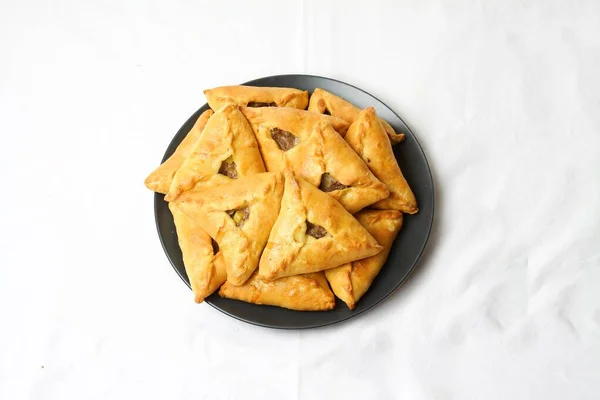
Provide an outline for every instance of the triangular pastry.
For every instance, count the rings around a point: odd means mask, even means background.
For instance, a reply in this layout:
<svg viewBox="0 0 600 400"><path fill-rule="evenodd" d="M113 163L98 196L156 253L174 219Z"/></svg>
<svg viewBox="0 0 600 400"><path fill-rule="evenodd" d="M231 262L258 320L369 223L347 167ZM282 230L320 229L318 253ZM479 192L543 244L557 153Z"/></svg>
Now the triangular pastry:
<svg viewBox="0 0 600 400"><path fill-rule="evenodd" d="M403 217L401 213L395 210L364 210L354 215L358 220L378 242L384 249L376 255L331 269L325 271L326 276L335 294L348 305L349 309L354 309L357 301L366 293L374 279L380 271L387 258L395 238L402 227Z"/></svg>
<svg viewBox="0 0 600 400"><path fill-rule="evenodd" d="M389 189L373 175L367 165L333 129L329 124L319 123L306 139L299 139L299 145L288 152L272 150L269 157L276 157L279 153L284 161L284 167L291 167L296 174L336 199L352 214L357 212L365 207L389 196ZM266 145L272 145L272 139L257 135L261 148L264 141Z"/></svg>
<svg viewBox="0 0 600 400"><path fill-rule="evenodd" d="M184 213L171 201L169 208L172 212L177 233L179 245L181 249L186 272L197 303L201 303L207 297L220 287L226 280L226 270L224 261L222 255L214 246L211 238L194 220Z"/></svg>
<svg viewBox="0 0 600 400"><path fill-rule="evenodd" d="M286 125L258 120L253 112L248 113L244 110L254 130L267 170L275 172L280 171L287 167L292 168L296 174L315 186L328 193L339 201L350 213L354 213L367 206L387 197L389 193L386 186L377 179L361 159L326 120L317 121L311 126Z"/></svg>
<svg viewBox="0 0 600 400"><path fill-rule="evenodd" d="M163 163L157 168L146 178L145 183L146 187L151 190L159 193L166 194L170 187L173 177L184 161L190 154L194 145L200 138L206 124L213 113L210 109L201 114L189 132L176 149L174 153Z"/></svg>
<svg viewBox="0 0 600 400"><path fill-rule="evenodd" d="M271 229L279 212L283 188L283 176L279 173L266 172L249 176L200 191L187 191L181 194L176 201L176 205L196 222L217 242L225 262L228 282L234 285L242 285L257 267L260 256L266 243Z"/></svg>
<svg viewBox="0 0 600 400"><path fill-rule="evenodd" d="M350 124L354 122L361 110L346 100L322 89L316 88L310 98L308 111L335 116L344 119ZM381 119L381 122L392 145L400 142L404 140L405 136L403 133L396 133L394 129L385 120Z"/></svg>
<svg viewBox="0 0 600 400"><path fill-rule="evenodd" d="M174 201L181 193L191 189L200 190L214 185L226 183L234 179L239 179L265 171L263 162L251 127L246 119L236 106L231 105L223 108L214 114L208 122L201 137L194 146L191 152L180 168L175 174L169 191L165 197L165 201Z"/></svg>
<svg viewBox="0 0 600 400"><path fill-rule="evenodd" d="M288 132L297 137L302 137L312 131L319 122L327 122L343 137L351 124L341 118L307 111L288 108L262 108L240 107L240 109L252 126L255 133L259 128L267 130L283 131Z"/></svg>
<svg viewBox="0 0 600 400"><path fill-rule="evenodd" d="M349 129L345 137L346 141L352 148L367 164L376 177L389 187L390 196L370 206L379 209L393 209L412 214L418 212L417 202L413 193L402 173L389 142L385 140L386 134L373 107L369 107L361 112Z"/></svg>
<svg viewBox="0 0 600 400"><path fill-rule="evenodd" d="M284 171L285 187L279 215L272 229L265 249L261 257L259 267L259 277L268 280L272 280L288 276L320 271L377 254L382 248L360 223L333 198L302 179L295 176L289 168Z"/></svg>
<svg viewBox="0 0 600 400"><path fill-rule="evenodd" d="M323 272L313 273L286 277L273 281L265 281L255 274L242 286L234 286L227 282L220 288L219 295L225 298L234 299L256 304L269 305L303 311L312 311L329 310L335 308L335 298L328 285Z"/></svg>
<svg viewBox="0 0 600 400"><path fill-rule="evenodd" d="M212 109L217 110L226 105L231 104L252 107L288 107L305 110L308 104L308 92L292 88L268 87L244 86L240 85L238 86L226 86L209 89L204 91L208 104Z"/></svg>

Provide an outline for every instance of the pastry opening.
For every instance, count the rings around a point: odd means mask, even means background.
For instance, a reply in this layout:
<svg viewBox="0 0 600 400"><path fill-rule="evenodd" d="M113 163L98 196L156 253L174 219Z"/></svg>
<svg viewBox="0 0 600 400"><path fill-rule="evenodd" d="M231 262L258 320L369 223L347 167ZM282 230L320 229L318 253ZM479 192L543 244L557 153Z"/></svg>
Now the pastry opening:
<svg viewBox="0 0 600 400"><path fill-rule="evenodd" d="M217 254L219 251L219 246L217 242L213 239L211 237L211 243L213 251L213 254Z"/></svg>
<svg viewBox="0 0 600 400"><path fill-rule="evenodd" d="M299 138L295 136L291 133L278 128L271 128L271 134L273 139L277 144L282 151L287 151L299 144L300 141Z"/></svg>
<svg viewBox="0 0 600 400"><path fill-rule="evenodd" d="M331 114L328 108L325 108L324 112L323 113L324 115L328 115L331 116Z"/></svg>
<svg viewBox="0 0 600 400"><path fill-rule="evenodd" d="M326 172L322 175L321 180L319 187L319 189L323 191L324 192L330 192L332 191L344 189L349 187L341 183L333 177L333 176Z"/></svg>
<svg viewBox="0 0 600 400"><path fill-rule="evenodd" d="M249 217L249 208L250 207L246 206L245 207L235 210L230 210L226 211L228 215L232 218L236 225L236 226L241 227L246 221Z"/></svg>
<svg viewBox="0 0 600 400"><path fill-rule="evenodd" d="M227 176L232 179L237 179L238 177L237 172L237 168L235 163L230 156L227 160L223 161L219 169L218 173Z"/></svg>
<svg viewBox="0 0 600 400"><path fill-rule="evenodd" d="M273 102L268 103L264 102L249 102L247 105L247 107L254 107L258 108L263 107L277 107L277 104Z"/></svg>
<svg viewBox="0 0 600 400"><path fill-rule="evenodd" d="M306 234L311 236L315 238L315 239L319 239L325 236L328 234L325 228L319 225L314 224L310 223L312 222L306 221Z"/></svg>

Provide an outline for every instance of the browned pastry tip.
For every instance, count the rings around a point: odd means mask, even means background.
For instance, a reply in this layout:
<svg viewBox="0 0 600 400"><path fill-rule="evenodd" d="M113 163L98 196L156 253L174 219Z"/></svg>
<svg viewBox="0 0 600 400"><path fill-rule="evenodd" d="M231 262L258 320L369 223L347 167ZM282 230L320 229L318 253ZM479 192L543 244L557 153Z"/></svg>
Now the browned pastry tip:
<svg viewBox="0 0 600 400"><path fill-rule="evenodd" d="M176 171L180 168L184 161L190 154L195 144L200 138L203 131L209 119L213 115L213 111L209 109L201 114L190 131L182 141L173 154L163 163L152 172L145 180L145 186L151 190L165 195L168 191Z"/></svg>
<svg viewBox="0 0 600 400"><path fill-rule="evenodd" d="M361 110L360 109L344 99L331 93L317 87L310 98L308 110L313 112L335 116L343 119L352 124L357 117ZM392 145L402 142L406 136L402 133L397 133L389 123L382 119L381 120L389 140Z"/></svg>

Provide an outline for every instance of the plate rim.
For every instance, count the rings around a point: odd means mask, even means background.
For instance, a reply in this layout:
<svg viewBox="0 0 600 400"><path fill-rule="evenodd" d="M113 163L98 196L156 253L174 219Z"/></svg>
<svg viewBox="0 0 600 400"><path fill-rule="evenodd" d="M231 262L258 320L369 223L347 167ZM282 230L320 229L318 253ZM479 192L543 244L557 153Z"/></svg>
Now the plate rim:
<svg viewBox="0 0 600 400"><path fill-rule="evenodd" d="M390 110L407 128L418 147L423 157L431 183L432 200L431 207L431 217L428 222L427 233L415 260L404 277L397 282L392 288L379 299L367 307L352 313L340 319L315 324L308 326L279 326L266 324L241 317L218 307L207 298L204 302L220 312L235 319L252 325L267 328L285 330L294 330L319 328L344 322L364 314L386 300L406 282L420 263L431 236L435 214L435 184L429 161L417 137L407 123L388 105L372 94L356 86L334 78L308 74L281 74L261 77L239 84L243 85L251 85L262 80L274 78L297 78L308 77L332 81L355 89L373 98ZM167 249L160 230L158 212L159 203L164 202L164 195L156 192L154 196L154 216L158 237L164 252L172 267L183 282L191 289L190 283L179 271L175 265ZM203 109L209 109L207 102L194 112L179 128L167 147L161 160L161 165L173 154L170 150L176 137L181 130L193 120L197 119Z"/></svg>

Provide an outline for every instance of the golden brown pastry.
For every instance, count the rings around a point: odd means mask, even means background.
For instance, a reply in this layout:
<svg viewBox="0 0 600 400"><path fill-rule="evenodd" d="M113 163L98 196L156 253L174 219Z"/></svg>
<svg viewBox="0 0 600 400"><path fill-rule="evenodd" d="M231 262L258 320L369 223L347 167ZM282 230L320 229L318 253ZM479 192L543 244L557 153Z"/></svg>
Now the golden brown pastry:
<svg viewBox="0 0 600 400"><path fill-rule="evenodd" d="M260 108L240 107L240 109L250 123L255 133L258 128L265 129L276 129L288 132L298 137L302 137L314 129L314 126L320 122L327 122L343 137L351 124L340 118L306 111L287 108Z"/></svg>
<svg viewBox="0 0 600 400"><path fill-rule="evenodd" d="M328 285L323 272L285 277L274 281L266 281L254 274L243 286L236 286L226 283L221 287L219 293L221 297L244 301L249 303L269 305L303 311L312 311L329 310L335 308L335 298Z"/></svg>
<svg viewBox="0 0 600 400"><path fill-rule="evenodd" d="M252 107L287 107L305 110L308 103L308 92L293 88L267 87L245 86L239 85L237 86L226 86L209 89L204 91L208 104L212 109L217 110L226 105L231 104Z"/></svg>
<svg viewBox="0 0 600 400"><path fill-rule="evenodd" d="M337 96L317 87L311 96L308 111L335 116L343 119L352 124L361 110L349 102ZM385 120L381 119L381 121L392 145L403 141L405 137L403 133L396 133L394 129Z"/></svg>
<svg viewBox="0 0 600 400"><path fill-rule="evenodd" d="M412 214L418 212L417 202L413 193L402 173L389 142L385 140L386 134L372 106L360 112L354 123L350 127L345 137L346 141L352 148L367 164L377 178L387 185L390 192L390 196L370 206L379 209L393 209Z"/></svg>
<svg viewBox="0 0 600 400"><path fill-rule="evenodd" d="M190 131L182 141L173 154L147 177L145 181L146 187L156 192L166 194L171 184L173 177L184 161L190 154L194 145L200 137L209 119L212 115L213 111L209 109L201 114Z"/></svg>
<svg viewBox="0 0 600 400"><path fill-rule="evenodd" d="M354 213L367 206L387 197L389 193L387 187L376 178L361 159L326 120L315 121L311 127L301 120L297 125L276 123L270 121L258 122L254 112L247 112L243 109L244 113L250 116L249 120L254 130L267 170L276 172L288 167L292 168L296 174L315 186L328 193L339 201L350 213Z"/></svg>
<svg viewBox="0 0 600 400"><path fill-rule="evenodd" d="M295 175L289 168L283 172L285 176L285 187L279 215L272 229L265 249L259 263L259 277L269 281L287 276L320 271L377 254L382 248L360 223L333 198Z"/></svg>
<svg viewBox="0 0 600 400"><path fill-rule="evenodd" d="M197 303L203 302L205 298L211 294L223 284L226 280L226 270L222 255L220 252L215 253L211 238L195 221L184 213L173 203L169 203L169 208L173 215L175 225L177 232L179 245L181 249L186 272Z"/></svg>
<svg viewBox="0 0 600 400"><path fill-rule="evenodd" d="M196 222L217 242L225 262L228 282L234 285L242 285L251 275L258 265L259 258L267 241L270 232L279 212L283 188L283 176L279 173L266 172L248 176L243 179L234 180L229 183L216 186L200 191L188 191L181 194L176 201L176 205Z"/></svg>
<svg viewBox="0 0 600 400"><path fill-rule="evenodd" d="M403 217L401 213L395 210L363 210L355 216L384 249L376 255L331 269L325 271L326 276L335 294L348 305L349 309L354 309L356 303L366 292L386 261L395 238L402 227Z"/></svg>
<svg viewBox="0 0 600 400"><path fill-rule="evenodd" d="M227 183L233 179L239 179L265 171L263 162L251 127L246 119L236 106L231 105L223 108L212 116L208 122L201 137L194 146L191 152L175 175L168 193L165 197L165 201L174 201L181 193L191 189L199 190L219 184Z"/></svg>

